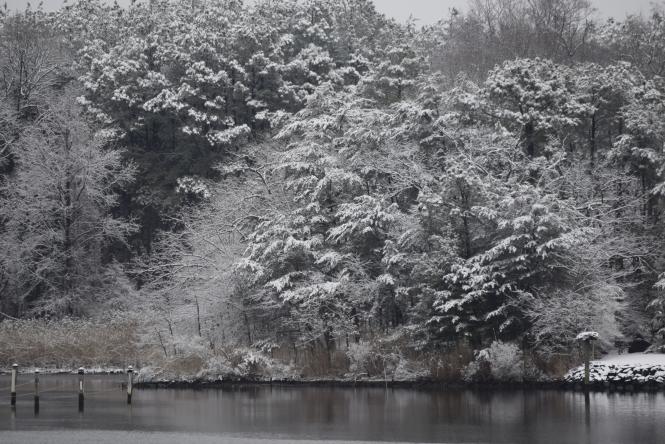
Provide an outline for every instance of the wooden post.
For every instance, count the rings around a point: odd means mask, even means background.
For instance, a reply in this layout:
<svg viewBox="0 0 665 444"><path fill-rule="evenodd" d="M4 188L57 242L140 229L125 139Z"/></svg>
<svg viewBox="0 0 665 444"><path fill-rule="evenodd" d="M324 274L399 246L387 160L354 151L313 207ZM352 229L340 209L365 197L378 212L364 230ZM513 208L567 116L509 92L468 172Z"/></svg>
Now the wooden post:
<svg viewBox="0 0 665 444"><path fill-rule="evenodd" d="M590 379L590 345L589 341L583 341L582 345L583 349L584 359L584 386L588 386Z"/></svg>
<svg viewBox="0 0 665 444"><path fill-rule="evenodd" d="M576 339L582 351L584 362L584 380L583 382L585 390L587 390L590 383L590 367L591 353L593 342L599 339L599 333L592 331L585 331L577 335Z"/></svg>
<svg viewBox="0 0 665 444"><path fill-rule="evenodd" d="M127 394L127 404L131 405L132 401L133 383L133 367L130 365L127 370L128 375Z"/></svg>
<svg viewBox="0 0 665 444"><path fill-rule="evenodd" d="M34 410L35 414L39 414L39 375L40 371L37 369L35 370L34 379Z"/></svg>
<svg viewBox="0 0 665 444"><path fill-rule="evenodd" d="M17 380L18 368L18 364L14 363L12 366L11 381L11 387L10 391L11 399L11 406L15 406L16 404L16 394Z"/></svg>
<svg viewBox="0 0 665 444"><path fill-rule="evenodd" d="M84 369L85 368L81 367L78 370L78 375L79 375L78 379L79 383L78 407L79 412L83 412L84 408Z"/></svg>

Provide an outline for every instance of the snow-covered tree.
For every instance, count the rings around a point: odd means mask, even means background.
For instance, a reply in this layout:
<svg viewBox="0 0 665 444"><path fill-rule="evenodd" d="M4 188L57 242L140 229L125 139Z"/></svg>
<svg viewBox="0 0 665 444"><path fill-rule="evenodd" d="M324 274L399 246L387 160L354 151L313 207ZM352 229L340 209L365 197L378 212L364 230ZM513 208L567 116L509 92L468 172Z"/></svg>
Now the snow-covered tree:
<svg viewBox="0 0 665 444"><path fill-rule="evenodd" d="M646 17L639 15L629 15L623 20L610 20L602 29L602 38L617 59L624 60L638 67L646 76L662 76L665 72L665 45L663 41L665 34L665 20L662 5L653 5L651 14Z"/></svg>
<svg viewBox="0 0 665 444"><path fill-rule="evenodd" d="M133 224L112 217L111 212L117 202L117 191L131 182L134 168L122 162L120 152L111 148L103 132L94 133L80 116L78 108L58 99L53 99L48 109L37 122L25 129L14 144L17 170L0 185L0 225L2 252L0 259L0 269L6 281L2 294L2 304L5 309L18 315L29 313L52 313L58 315L80 314L86 311L92 303L103 303L114 294L119 272L113 265L113 256L108 249L111 245L123 242L133 229Z"/></svg>
<svg viewBox="0 0 665 444"><path fill-rule="evenodd" d="M50 25L47 14L40 9L34 11L28 7L25 11L13 14L0 13L0 95L8 103L18 116L25 118L37 114L36 110L30 108L41 102L48 93L49 88L54 86L59 82L64 82L63 58L53 43L54 29Z"/></svg>
<svg viewBox="0 0 665 444"><path fill-rule="evenodd" d="M564 140L569 130L579 124L578 116L586 111L584 104L579 101L576 91L574 72L567 67L555 64L548 60L540 59L522 59L508 62L492 71L489 75L480 94L479 112L489 114L491 119L496 119L509 129L513 129L519 136L525 152L531 157L547 155L547 143L554 136ZM471 97L467 106L478 107Z"/></svg>
<svg viewBox="0 0 665 444"><path fill-rule="evenodd" d="M268 126L268 113L295 112L302 108L315 88L325 83L355 83L360 79L358 62L364 53L371 57L377 47L381 47L395 27L366 0L324 1L262 1L245 4L236 0L193 2L186 0L164 0L132 3L127 9L110 6L99 0L81 0L58 13L59 29L79 55L78 61L84 93L79 101L100 124L118 129L118 140L127 147L127 155L141 170L132 198L125 201L125 210L140 218L144 243L149 250L151 239L157 229L169 227L165 216L182 201L176 192L179 179L187 177L215 178L217 174L212 166L227 159L252 137L259 136Z"/></svg>

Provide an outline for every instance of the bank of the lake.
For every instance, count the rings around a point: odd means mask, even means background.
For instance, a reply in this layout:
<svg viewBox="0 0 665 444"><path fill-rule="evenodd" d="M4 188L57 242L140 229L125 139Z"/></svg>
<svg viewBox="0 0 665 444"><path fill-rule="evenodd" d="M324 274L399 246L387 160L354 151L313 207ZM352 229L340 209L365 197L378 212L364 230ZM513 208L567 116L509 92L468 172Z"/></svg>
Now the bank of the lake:
<svg viewBox="0 0 665 444"><path fill-rule="evenodd" d="M581 390L632 392L637 391L653 392L665 390L665 354L633 354L606 357L605 359L591 362L589 368L589 384L584 383L585 368L581 366L572 369L563 377L531 379L497 380L442 380L425 377L399 380L376 378L290 378L240 377L236 375L201 376L164 379L152 376L144 377L137 381L137 388L198 388L248 385L338 387L371 387L425 389L453 388L457 389L470 388L493 389Z"/></svg>
<svg viewBox="0 0 665 444"><path fill-rule="evenodd" d="M445 380L431 377L395 378L384 379L379 377L369 378L365 376L325 377L313 377L291 376L271 377L262 375L214 374L184 374L168 378L160 377L151 366L135 369L135 387L147 389L165 388L184 389L197 389L242 386L276 386L331 387L394 388L436 390L443 388L462 389L479 389L582 390L617 392L655 392L665 390L665 354L642 354L612 356L591 362L589 370L589 383L584 385L584 366L575 367L561 377L550 377L542 376L537 379L522 378L507 380L491 379L479 380L458 378ZM77 368L66 368L23 366L18 368L21 380L30 379L37 369L42 375L58 375L77 374ZM86 375L117 375L126 373L126 368L99 365L84 368ZM0 375L10 375L11 368L0 368Z"/></svg>
<svg viewBox="0 0 665 444"><path fill-rule="evenodd" d="M485 382L420 380L406 381L380 380L309 379L297 380L227 379L215 380L207 379L193 379L189 380L170 380L144 381L136 383L136 387L142 389L197 389L258 386L293 387L357 388L379 388L429 390L462 389L485 390L549 390L615 392L654 392L665 391L665 384L660 383L632 381L618 382L602 382L594 381L586 385L581 381L571 381L560 379L556 379L545 381L489 381Z"/></svg>

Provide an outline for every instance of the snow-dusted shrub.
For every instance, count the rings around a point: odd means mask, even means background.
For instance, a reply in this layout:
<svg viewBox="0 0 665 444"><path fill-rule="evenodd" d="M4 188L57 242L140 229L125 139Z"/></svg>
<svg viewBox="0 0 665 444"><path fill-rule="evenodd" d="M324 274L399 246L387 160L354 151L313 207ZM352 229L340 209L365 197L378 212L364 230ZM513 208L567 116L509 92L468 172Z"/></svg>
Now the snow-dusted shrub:
<svg viewBox="0 0 665 444"><path fill-rule="evenodd" d="M546 357L557 352L566 353L577 347L576 336L583 331L590 331L597 332L599 340L596 347L608 349L613 347L614 340L622 336L617 322L616 313L622 309L618 301L625 297L623 291L616 286L604 285L592 289L584 294L568 291L558 291L545 297L532 300L531 306L527 311L527 316L533 325L532 330L535 340L535 347L538 352Z"/></svg>
<svg viewBox="0 0 665 444"><path fill-rule="evenodd" d="M476 352L475 359L464 369L464 379L468 381L485 381L489 380L505 382L520 381L523 376L523 366L522 353L516 344L499 341L494 341L490 347Z"/></svg>
<svg viewBox="0 0 665 444"><path fill-rule="evenodd" d="M266 374L272 363L271 359L267 356L258 351L252 349L243 348L239 349L236 349L226 356L228 360L228 364L232 366L233 373L238 376L250 378L261 376Z"/></svg>
<svg viewBox="0 0 665 444"><path fill-rule="evenodd" d="M388 377L392 378L395 372L397 363L401 359L399 354L386 350L382 349L380 343L374 343L362 341L355 344L350 344L346 352L349 363L349 371L351 375L358 376L360 375Z"/></svg>
<svg viewBox="0 0 665 444"><path fill-rule="evenodd" d="M187 342L188 347L184 348L181 341L178 354L171 356L154 356L153 365L142 369L139 373L139 378L144 381L165 380L222 380L230 378L249 379L287 379L297 377L297 372L292 366L283 364L265 354L260 351L250 348L226 348L213 350L208 347L201 347L196 337Z"/></svg>
<svg viewBox="0 0 665 444"><path fill-rule="evenodd" d="M211 197L211 192L207 184L202 179L195 177L185 176L177 179L176 193L194 200L207 199Z"/></svg>
<svg viewBox="0 0 665 444"><path fill-rule="evenodd" d="M463 379L470 382L473 381L486 381L491 379L491 374L490 359L488 349L483 349L475 353L474 360L467 365L462 372Z"/></svg>
<svg viewBox="0 0 665 444"><path fill-rule="evenodd" d="M430 355L417 350L413 344L417 344L410 328L406 327L397 330L389 335L377 338L372 341L361 341L357 343L349 344L346 353L349 365L349 376L360 376L377 377L391 380L415 380L431 376L432 372L430 364L435 355L440 358L442 353L437 352Z"/></svg>
<svg viewBox="0 0 665 444"><path fill-rule="evenodd" d="M430 376L430 371L425 367L424 363L416 360L410 359L400 356L398 361L393 371L392 376L394 380L403 381L409 381L416 380Z"/></svg>
<svg viewBox="0 0 665 444"><path fill-rule="evenodd" d="M350 344L346 352L348 358L350 363L349 367L350 373L357 375L364 373L370 374L376 359L376 354L372 346L369 342L362 341L360 342Z"/></svg>
<svg viewBox="0 0 665 444"><path fill-rule="evenodd" d="M211 356L202 372L199 376L211 379L216 379L228 377L234 377L254 379L261 379L265 378L280 379L293 378L297 376L297 372L292 366L283 364L260 351L249 348L238 348L230 350L221 350L219 354Z"/></svg>

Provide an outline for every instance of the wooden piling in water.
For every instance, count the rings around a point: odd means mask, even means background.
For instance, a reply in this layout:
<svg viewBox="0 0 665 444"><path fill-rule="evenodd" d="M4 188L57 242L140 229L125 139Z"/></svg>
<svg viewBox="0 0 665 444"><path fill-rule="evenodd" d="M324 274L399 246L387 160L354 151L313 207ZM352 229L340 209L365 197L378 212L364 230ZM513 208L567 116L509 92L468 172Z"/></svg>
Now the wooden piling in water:
<svg viewBox="0 0 665 444"><path fill-rule="evenodd" d="M36 368L34 375L34 413L37 414L39 413L39 377L40 371Z"/></svg>
<svg viewBox="0 0 665 444"><path fill-rule="evenodd" d="M79 375L78 379L79 383L78 407L79 412L83 412L84 408L84 369L85 368L81 367L78 370L78 375Z"/></svg>
<svg viewBox="0 0 665 444"><path fill-rule="evenodd" d="M18 364L14 363L12 366L11 381L10 396L10 400L11 406L15 406L16 404L16 396L17 380L18 368Z"/></svg>
<svg viewBox="0 0 665 444"><path fill-rule="evenodd" d="M127 394L127 404L131 405L132 401L133 383L133 367L130 365L127 370L128 375Z"/></svg>

